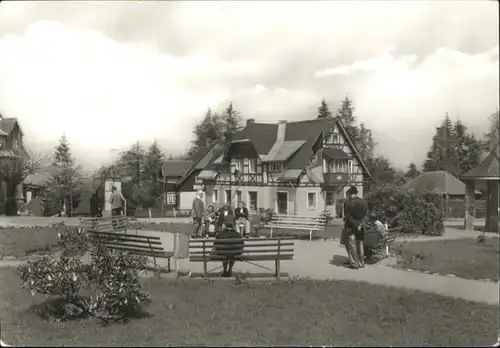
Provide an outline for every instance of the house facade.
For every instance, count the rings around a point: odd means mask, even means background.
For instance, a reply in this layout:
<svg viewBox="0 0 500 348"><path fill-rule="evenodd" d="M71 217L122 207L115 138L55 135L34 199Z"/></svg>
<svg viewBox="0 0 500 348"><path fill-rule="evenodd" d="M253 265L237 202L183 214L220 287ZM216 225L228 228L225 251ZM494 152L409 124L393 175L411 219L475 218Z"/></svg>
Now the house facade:
<svg viewBox="0 0 500 348"><path fill-rule="evenodd" d="M23 132L20 124L16 118L5 118L0 115L0 165L1 169L0 192L0 199L3 204L5 204L9 196L12 197L18 201L24 201L23 186L22 182L10 188L10 183L18 181L18 171L13 167L19 163L18 159L21 157L25 157L30 158L24 146L23 137Z"/></svg>
<svg viewBox="0 0 500 348"><path fill-rule="evenodd" d="M253 119L248 120L245 128L234 135L231 144L223 149L214 147L196 167L197 173L194 177L194 187L204 189L206 204L235 204L240 201L244 201L251 212L270 208L280 214L293 214L307 216L317 216L326 210L331 212L333 216L341 217L345 193L350 185L357 186L360 196L363 196L363 183L370 178L370 173L361 159L353 141L349 138L345 129L337 119L331 118L293 122L281 121L277 124L256 123Z"/></svg>

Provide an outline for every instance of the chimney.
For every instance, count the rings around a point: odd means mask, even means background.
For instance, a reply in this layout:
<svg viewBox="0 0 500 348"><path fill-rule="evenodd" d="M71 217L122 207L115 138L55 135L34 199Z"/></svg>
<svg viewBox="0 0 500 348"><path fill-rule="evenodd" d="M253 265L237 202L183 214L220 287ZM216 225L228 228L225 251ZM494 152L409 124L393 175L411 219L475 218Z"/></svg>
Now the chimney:
<svg viewBox="0 0 500 348"><path fill-rule="evenodd" d="M205 145L206 147L210 147L212 144L212 139L208 137L205 139Z"/></svg>
<svg viewBox="0 0 500 348"><path fill-rule="evenodd" d="M247 119L246 123L247 127L250 125L255 123L255 119L251 118L249 119Z"/></svg>
<svg viewBox="0 0 500 348"><path fill-rule="evenodd" d="M276 143L279 143L280 145L283 143L285 138L287 121L285 120L282 120L278 121L278 126Z"/></svg>

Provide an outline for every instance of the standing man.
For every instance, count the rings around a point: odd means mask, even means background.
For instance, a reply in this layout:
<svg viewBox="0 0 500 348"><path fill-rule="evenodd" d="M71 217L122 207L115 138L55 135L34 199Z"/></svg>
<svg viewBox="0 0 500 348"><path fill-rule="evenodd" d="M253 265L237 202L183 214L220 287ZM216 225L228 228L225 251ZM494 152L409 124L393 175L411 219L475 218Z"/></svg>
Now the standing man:
<svg viewBox="0 0 500 348"><path fill-rule="evenodd" d="M193 200L192 209L192 214L193 222L195 226L193 233L193 237L197 237L201 235L201 231L203 227L204 223L203 222L203 218L205 209L203 199L202 201L203 195L203 191L201 190L197 190L195 199Z"/></svg>
<svg viewBox="0 0 500 348"><path fill-rule="evenodd" d="M250 233L250 229L249 214L248 210L245 206L244 202L240 201L239 203L238 201L238 207L236 208L234 212L234 216L236 221L236 231L242 235L243 237L243 234L241 230L240 225L244 225L245 227L245 235L249 233Z"/></svg>
<svg viewBox="0 0 500 348"><path fill-rule="evenodd" d="M348 198L345 203L345 225L346 241L345 245L347 250L349 267L353 269L364 268L364 230L362 223L367 213L367 202L357 196L358 192L357 188L355 186L351 186L346 193Z"/></svg>
<svg viewBox="0 0 500 348"><path fill-rule="evenodd" d="M115 218L113 217L120 216L122 213L122 205L125 200L125 199L121 192L117 191L116 187L114 185L112 188L112 193L109 202L111 204L112 222L114 230L117 226L117 222Z"/></svg>

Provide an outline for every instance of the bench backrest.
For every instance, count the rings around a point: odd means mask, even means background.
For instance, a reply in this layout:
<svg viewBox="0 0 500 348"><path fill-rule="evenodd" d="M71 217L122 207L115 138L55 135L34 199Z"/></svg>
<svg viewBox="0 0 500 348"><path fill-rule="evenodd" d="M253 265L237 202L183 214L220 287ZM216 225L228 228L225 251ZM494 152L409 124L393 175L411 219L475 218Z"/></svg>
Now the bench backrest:
<svg viewBox="0 0 500 348"><path fill-rule="evenodd" d="M272 218L270 224L272 225L297 226L308 228L306 227L315 228L324 228L326 225L326 218L322 216L311 216L289 215L283 215L275 214Z"/></svg>
<svg viewBox="0 0 500 348"><path fill-rule="evenodd" d="M229 244L236 241L233 239L198 239L189 241L189 251L190 257L206 257L207 259L220 258L224 259L224 256L238 255L249 258L262 258L268 256L270 260L281 259L288 259L293 257L294 251L294 237L281 237L268 239L252 238L244 239L243 249L241 244ZM228 244L216 245L213 243L216 242L228 242Z"/></svg>
<svg viewBox="0 0 500 348"><path fill-rule="evenodd" d="M88 234L92 243L99 244L111 249L127 251L138 253L143 253L147 254L153 252L164 252L160 238L161 237L151 236L135 235L131 234L112 232L90 231L89 229Z"/></svg>
<svg viewBox="0 0 500 348"><path fill-rule="evenodd" d="M132 229L137 230L142 228L145 224L140 223L137 219L124 216L118 216L114 217L88 218L81 219L81 226L85 228L90 231L107 232L118 230L126 231Z"/></svg>

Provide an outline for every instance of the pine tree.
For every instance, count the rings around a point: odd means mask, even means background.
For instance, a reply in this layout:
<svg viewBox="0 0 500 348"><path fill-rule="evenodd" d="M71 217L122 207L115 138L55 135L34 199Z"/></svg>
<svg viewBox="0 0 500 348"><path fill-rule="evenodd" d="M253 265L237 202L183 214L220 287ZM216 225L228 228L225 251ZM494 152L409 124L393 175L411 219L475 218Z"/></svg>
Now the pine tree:
<svg viewBox="0 0 500 348"><path fill-rule="evenodd" d="M73 209L77 207L79 203L82 183L81 168L75 164L67 138L63 135L55 148L53 159L50 170L51 176L47 181L45 187L44 198L46 210L51 213L64 209L69 216L71 216Z"/></svg>
<svg viewBox="0 0 500 348"><path fill-rule="evenodd" d="M242 118L239 112L234 109L232 101L225 110L222 116L223 130L224 128L223 137L224 141L229 142L232 140L232 135L241 129Z"/></svg>
<svg viewBox="0 0 500 348"><path fill-rule="evenodd" d="M156 140L149 148L146 156L144 172L144 179L146 183L147 187L147 192L152 199L155 200L162 195L162 183L161 168L165 160L165 156L158 146Z"/></svg>
<svg viewBox="0 0 500 348"><path fill-rule="evenodd" d="M351 139L355 142L359 137L359 132L358 128L356 124L356 118L354 115L355 108L351 100L346 96L342 102L340 107L337 111L336 117L340 120L342 124L346 129L346 131Z"/></svg>
<svg viewBox="0 0 500 348"><path fill-rule="evenodd" d="M488 132L485 134L483 144L483 149L485 153L488 153L494 149L499 144L500 124L500 113L498 110L490 116L489 119L490 122Z"/></svg>
<svg viewBox="0 0 500 348"><path fill-rule="evenodd" d="M441 125L442 126L436 128L436 132L433 138L431 147L427 153L427 157L424 163L423 168L424 171L435 171L442 170L447 171L451 174L456 176L459 175L459 167L456 155L457 138L453 129L453 124L447 113Z"/></svg>
<svg viewBox="0 0 500 348"><path fill-rule="evenodd" d="M131 148L121 153L117 165L121 174L122 180L128 181L129 180L139 187L140 187L144 172L146 152L140 143L136 142Z"/></svg>
<svg viewBox="0 0 500 348"><path fill-rule="evenodd" d="M212 113L212 111L209 107L201 123L197 124L194 128L193 133L195 137L192 143L191 147L189 151L189 155L193 155L200 148L206 146L206 140L210 139L213 141L220 141L223 137L223 133L226 128L220 116L216 113Z"/></svg>
<svg viewBox="0 0 500 348"><path fill-rule="evenodd" d="M360 153L361 158L365 161L369 159L374 157L374 149L376 144L373 138L371 130L366 127L364 123L361 123L358 129L360 129L356 133L359 135L354 140L357 148Z"/></svg>
<svg viewBox="0 0 500 348"><path fill-rule="evenodd" d="M326 118L330 118L332 117L332 113L329 108L329 107L324 98L323 98L320 105L317 109L318 110L318 114L317 118L319 119Z"/></svg>
<svg viewBox="0 0 500 348"><path fill-rule="evenodd" d="M474 167L480 162L481 152L481 144L480 140L476 138L474 134L468 132L466 125L459 120L457 120L453 126L453 131L455 135L456 139L456 147L454 148L455 156L453 156L457 159L458 165L458 175L461 175L472 169Z"/></svg>

